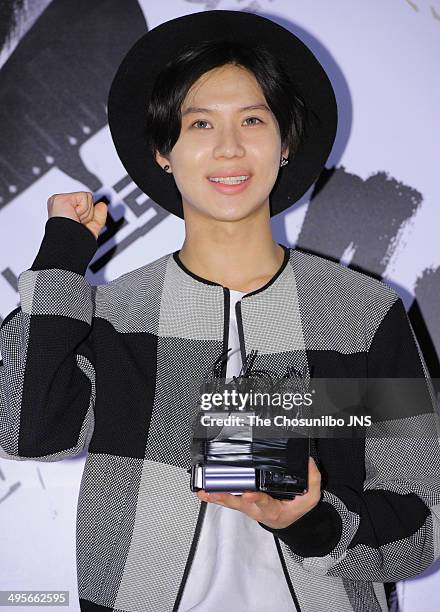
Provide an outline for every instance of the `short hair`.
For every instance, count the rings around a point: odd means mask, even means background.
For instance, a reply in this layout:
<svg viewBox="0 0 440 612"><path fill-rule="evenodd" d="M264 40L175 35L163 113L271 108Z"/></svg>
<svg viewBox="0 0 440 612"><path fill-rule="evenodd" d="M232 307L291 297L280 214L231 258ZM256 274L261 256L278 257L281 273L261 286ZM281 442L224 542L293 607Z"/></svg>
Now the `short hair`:
<svg viewBox="0 0 440 612"><path fill-rule="evenodd" d="M186 95L193 84L205 73L215 68L230 64L241 66L252 72L260 86L268 104L278 123L281 138L282 148L289 146L289 157L293 157L302 145L306 131L308 110L296 86L292 81L281 60L262 44L250 47L242 42L221 41L206 41L184 48L176 57L169 61L157 76L147 105L146 128L150 149L154 158L156 150L164 156L168 156L178 139L181 131L181 107Z"/></svg>

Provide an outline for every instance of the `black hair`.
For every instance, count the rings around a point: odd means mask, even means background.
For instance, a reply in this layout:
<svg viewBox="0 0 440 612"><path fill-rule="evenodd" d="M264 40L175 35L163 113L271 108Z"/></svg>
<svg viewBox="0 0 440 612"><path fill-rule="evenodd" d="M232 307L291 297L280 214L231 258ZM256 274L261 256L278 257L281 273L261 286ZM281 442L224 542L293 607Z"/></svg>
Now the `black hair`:
<svg viewBox="0 0 440 612"><path fill-rule="evenodd" d="M289 146L289 158L293 156L302 145L307 125L307 108L295 85L291 80L280 59L262 44L250 47L240 42L221 41L206 41L187 47L176 57L166 64L156 78L147 108L146 119L146 129L150 149L154 158L156 150L164 156L168 156L179 137L181 129L181 107L187 93L193 84L205 73L214 68L229 64L233 64L246 68L252 72L260 86L268 104L278 123L281 138L282 148Z"/></svg>

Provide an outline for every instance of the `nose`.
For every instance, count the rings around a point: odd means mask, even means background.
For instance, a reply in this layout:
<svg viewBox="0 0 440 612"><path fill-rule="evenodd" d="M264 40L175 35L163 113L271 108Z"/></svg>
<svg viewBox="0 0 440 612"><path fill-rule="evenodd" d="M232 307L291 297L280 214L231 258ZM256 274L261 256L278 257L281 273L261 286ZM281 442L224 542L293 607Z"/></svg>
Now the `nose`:
<svg viewBox="0 0 440 612"><path fill-rule="evenodd" d="M227 125L225 124L217 130L217 138L214 149L214 158L227 157L241 157L244 155L245 151L241 138L240 130L234 125Z"/></svg>

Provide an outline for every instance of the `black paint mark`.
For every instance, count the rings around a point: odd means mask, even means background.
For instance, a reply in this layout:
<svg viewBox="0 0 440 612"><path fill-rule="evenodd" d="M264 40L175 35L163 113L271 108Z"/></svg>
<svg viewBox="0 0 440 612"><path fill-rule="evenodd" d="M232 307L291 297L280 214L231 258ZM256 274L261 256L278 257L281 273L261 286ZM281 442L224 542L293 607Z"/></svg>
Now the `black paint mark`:
<svg viewBox="0 0 440 612"><path fill-rule="evenodd" d="M0 71L0 209L26 189L52 166L56 166L73 178L85 184L92 192L100 188L101 180L86 168L78 153L79 147L107 124L106 105L109 87L115 72L124 55L136 40L147 31L145 20L138 3L133 0L96 0L92 3L85 0L54 0L25 35Z"/></svg>
<svg viewBox="0 0 440 612"><path fill-rule="evenodd" d="M2 497L0 497L0 503L1 503L7 499L11 495L21 486L21 483L19 481L10 486L8 492Z"/></svg>
<svg viewBox="0 0 440 612"><path fill-rule="evenodd" d="M42 477L42 475L39 467L36 468L37 472L40 481L41 487L42 485L43 490L46 490L46 487Z"/></svg>
<svg viewBox="0 0 440 612"><path fill-rule="evenodd" d="M3 0L0 4L0 49L9 46L14 33L17 28L20 18L20 14L23 10L24 0Z"/></svg>
<svg viewBox="0 0 440 612"><path fill-rule="evenodd" d="M422 201L422 195L412 187L403 184L382 171L375 174L364 180L358 176L348 172L342 166L336 169L325 169L316 184L296 246L299 248L339 262L347 249L354 248L354 255L348 266L365 272L371 276L382 277L388 262L398 244L397 239L398 232L415 213Z"/></svg>

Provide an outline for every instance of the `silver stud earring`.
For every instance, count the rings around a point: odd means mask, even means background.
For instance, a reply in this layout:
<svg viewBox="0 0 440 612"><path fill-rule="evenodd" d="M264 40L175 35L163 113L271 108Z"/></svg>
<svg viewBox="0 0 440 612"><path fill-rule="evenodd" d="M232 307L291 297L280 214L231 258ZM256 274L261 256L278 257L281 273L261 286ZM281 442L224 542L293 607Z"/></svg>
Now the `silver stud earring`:
<svg viewBox="0 0 440 612"><path fill-rule="evenodd" d="M289 162L289 160L287 158L283 157L281 158L280 167L282 167L288 164Z"/></svg>

